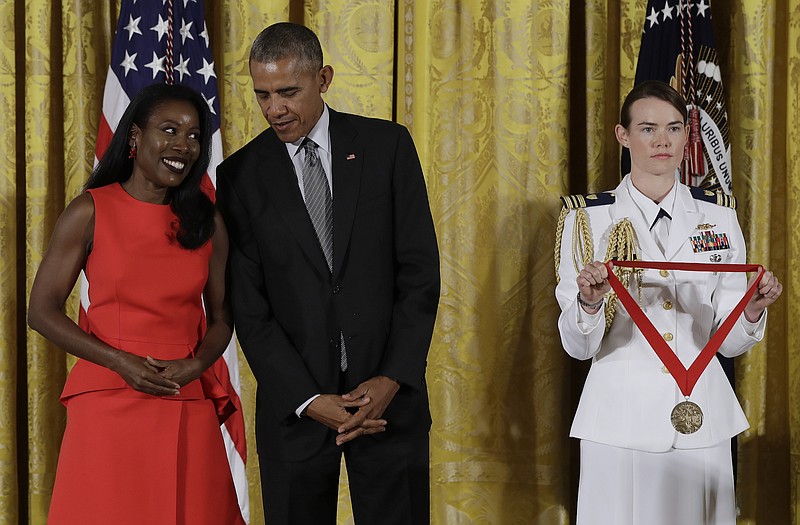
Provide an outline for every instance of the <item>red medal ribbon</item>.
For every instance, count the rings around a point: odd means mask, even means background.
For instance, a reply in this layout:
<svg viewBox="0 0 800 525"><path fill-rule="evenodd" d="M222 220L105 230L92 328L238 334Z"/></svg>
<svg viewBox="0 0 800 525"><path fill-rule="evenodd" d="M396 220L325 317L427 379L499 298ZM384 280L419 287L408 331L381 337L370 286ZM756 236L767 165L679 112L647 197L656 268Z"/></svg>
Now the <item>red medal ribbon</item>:
<svg viewBox="0 0 800 525"><path fill-rule="evenodd" d="M609 273L608 281L634 322L662 362L672 375L684 396L688 397L700 377L744 310L748 302L755 292L765 270L761 265L749 264L722 264L667 262L625 261L613 260L605 263ZM757 276L749 287L740 301L723 322L697 357L687 370L627 290L612 271L612 265L621 267L702 272L758 272Z"/></svg>

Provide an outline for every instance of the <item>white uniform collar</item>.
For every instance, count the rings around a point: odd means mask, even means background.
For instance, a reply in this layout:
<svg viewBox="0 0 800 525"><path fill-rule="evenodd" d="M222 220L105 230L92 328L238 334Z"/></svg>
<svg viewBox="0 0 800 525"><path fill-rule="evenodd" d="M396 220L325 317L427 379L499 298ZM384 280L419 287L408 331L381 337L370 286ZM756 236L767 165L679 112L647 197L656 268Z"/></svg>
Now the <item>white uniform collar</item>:
<svg viewBox="0 0 800 525"><path fill-rule="evenodd" d="M645 224L652 227L661 208L672 218L675 216L674 211L674 206L678 184L677 179L668 193L658 204L642 193L633 183L630 177L626 177L623 182L627 185L628 191L632 199L642 214Z"/></svg>
<svg viewBox="0 0 800 525"><path fill-rule="evenodd" d="M615 190L615 202L609 208L610 217L613 223L628 217L638 234L638 238L644 260L662 260L666 255L666 260L670 260L678 254L680 248L697 229L697 225L705 222L704 213L700 211L687 186L677 182L671 191L672 207L672 218L668 243L663 255L653 239L652 235L643 235L648 231L658 211L658 206L634 188L628 174ZM637 194L641 195L644 201L649 201L653 208L653 213L650 217L650 222L645 222L646 218L635 199Z"/></svg>

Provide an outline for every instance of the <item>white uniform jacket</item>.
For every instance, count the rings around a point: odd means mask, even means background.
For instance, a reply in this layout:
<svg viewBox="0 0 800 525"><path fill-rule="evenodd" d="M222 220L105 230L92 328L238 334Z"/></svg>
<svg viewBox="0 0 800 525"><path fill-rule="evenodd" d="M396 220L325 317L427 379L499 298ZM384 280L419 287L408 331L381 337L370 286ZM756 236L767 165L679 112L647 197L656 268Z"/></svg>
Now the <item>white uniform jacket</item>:
<svg viewBox="0 0 800 525"><path fill-rule="evenodd" d="M616 315L611 328L605 333L604 306L597 315L587 315L577 302L576 268L573 262L574 209L565 218L561 244L559 274L556 296L562 311L558 323L563 347L570 356L583 360L591 358L592 362L571 430L571 436L610 445L650 452L662 452L674 448L702 448L720 443L748 428L748 422L718 360L713 358L691 393L690 400L701 406L704 416L702 427L694 434L682 435L675 431L670 422L671 411L684 397L677 385L621 303L617 300ZM669 236L664 253L659 249L640 210L631 198L628 175L607 200L609 204L585 206L591 228L595 260L604 260L611 228L627 217L637 233L639 259L649 261L745 263L746 258L744 241L734 209L704 200L682 184L678 184ZM745 273L667 272L644 269L640 306L687 369L746 291L747 279ZM730 358L744 353L762 338L766 320L766 311L757 324L748 323L742 315L718 351ZM728 240L717 245L699 245L689 239L699 235L715 235ZM629 291L638 301L638 291L633 283Z"/></svg>

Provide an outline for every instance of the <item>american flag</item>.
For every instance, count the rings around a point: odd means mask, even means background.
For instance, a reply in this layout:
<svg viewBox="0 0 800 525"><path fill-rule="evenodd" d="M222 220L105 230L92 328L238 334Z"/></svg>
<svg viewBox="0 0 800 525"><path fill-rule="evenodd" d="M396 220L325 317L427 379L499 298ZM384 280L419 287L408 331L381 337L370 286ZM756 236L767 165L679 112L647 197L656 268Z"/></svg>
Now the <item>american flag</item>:
<svg viewBox="0 0 800 525"><path fill-rule="evenodd" d="M122 0L106 83L96 146L96 159L100 158L107 147L120 118L131 100L141 88L159 82L183 84L202 94L211 111L213 124L212 153L206 180L207 188L212 196L216 178L216 166L223 160L220 127L218 91L202 0ZM246 452L244 421L241 409L238 355L233 337L223 356L214 366L218 377L230 379L227 389L238 410L221 427L240 507L245 521L249 522L249 496L245 472ZM82 282L81 305L82 314L88 308L88 284L84 278Z"/></svg>
<svg viewBox="0 0 800 525"><path fill-rule="evenodd" d="M713 32L710 0L648 0L634 84L647 80L658 80L671 84L687 101L690 112L690 137L682 170L682 179L687 185L722 191L728 194L732 192L731 154L728 123L719 59L716 50ZM623 150L623 176L628 170L627 150Z"/></svg>

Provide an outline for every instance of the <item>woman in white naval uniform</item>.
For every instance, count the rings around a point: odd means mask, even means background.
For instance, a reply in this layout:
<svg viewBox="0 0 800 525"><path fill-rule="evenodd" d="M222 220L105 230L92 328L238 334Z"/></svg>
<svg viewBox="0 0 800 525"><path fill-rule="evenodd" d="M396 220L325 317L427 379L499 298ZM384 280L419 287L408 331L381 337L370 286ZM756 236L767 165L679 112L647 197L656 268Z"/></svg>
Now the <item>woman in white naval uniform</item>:
<svg viewBox="0 0 800 525"><path fill-rule="evenodd" d="M701 408L704 418L701 427L692 434L679 434L671 424L671 409L685 398L676 382L610 289L607 267L595 259L637 259L647 261L745 263L745 246L731 197L690 188L676 181L675 172L680 164L688 134L686 103L668 84L650 81L635 86L624 102L614 135L631 154L631 171L612 193L566 197L556 254L559 282L555 291L562 311L558 325L564 350L575 359L593 359L570 434L581 440L581 462L577 525L736 525L730 438L748 428L747 420L717 359L712 359L691 393L690 400ZM745 273L648 270L630 272L628 290L687 369L722 322L743 296L747 286ZM758 288L718 352L730 358L744 353L763 337L767 306L778 298L783 288L771 272L765 272Z"/></svg>

